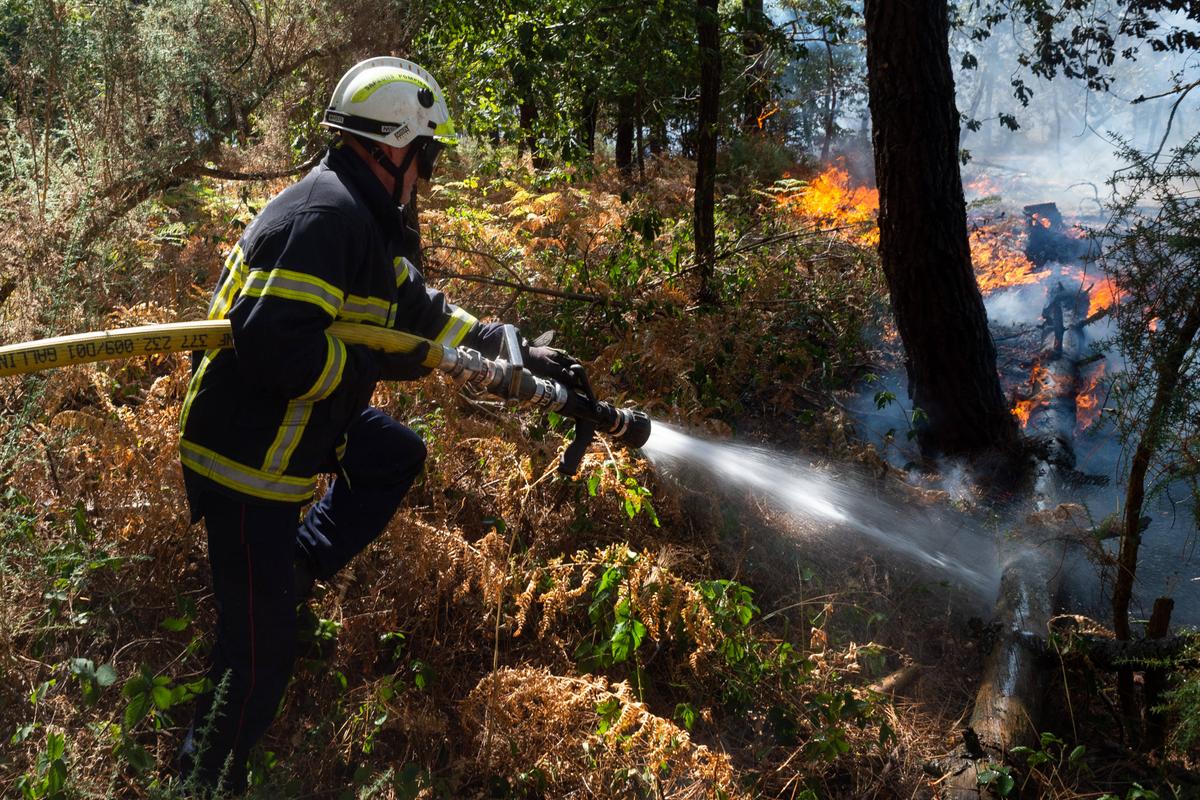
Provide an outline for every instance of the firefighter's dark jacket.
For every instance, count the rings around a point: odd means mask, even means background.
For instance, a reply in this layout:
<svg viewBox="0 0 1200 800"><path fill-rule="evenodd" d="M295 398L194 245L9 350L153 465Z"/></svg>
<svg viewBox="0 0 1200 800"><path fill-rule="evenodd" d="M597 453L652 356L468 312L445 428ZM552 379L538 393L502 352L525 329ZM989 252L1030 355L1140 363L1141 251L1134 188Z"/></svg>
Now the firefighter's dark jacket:
<svg viewBox="0 0 1200 800"><path fill-rule="evenodd" d="M448 302L441 292L426 287L419 269L419 248L415 233L405 228L400 212L362 159L347 147L333 147L307 176L275 197L247 228L227 258L209 308L208 318L231 320L234 349L205 351L197 363L181 413L181 457L190 496L203 487L214 488L251 502L303 503L313 495L317 473L336 470L347 425L367 406L379 375L374 356L363 346L346 344L326 332L334 320L392 327L424 336L449 346L465 344L494 356L499 342L499 325L479 324L474 317Z"/></svg>

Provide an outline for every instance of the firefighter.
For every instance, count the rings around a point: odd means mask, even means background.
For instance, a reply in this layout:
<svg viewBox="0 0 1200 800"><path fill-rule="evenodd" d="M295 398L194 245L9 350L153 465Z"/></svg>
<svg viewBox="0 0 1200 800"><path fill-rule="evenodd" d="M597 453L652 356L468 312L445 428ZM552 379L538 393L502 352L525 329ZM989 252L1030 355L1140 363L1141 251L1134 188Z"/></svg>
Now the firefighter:
<svg viewBox="0 0 1200 800"><path fill-rule="evenodd" d="M429 180L440 152L457 140L441 87L427 71L407 60L383 56L356 64L338 83L322 122L335 136L322 161L306 177L277 195L249 225L225 261L208 313L210 319L230 319L235 348L195 353L193 376L182 408L180 452L193 522L204 519L218 620L208 676L215 687L200 698L179 756L179 772L202 794L244 790L248 751L267 729L281 701L297 652L297 605L306 599L314 580L328 580L382 532L421 469L427 453L419 435L369 404L377 380L414 380L426 376L427 345L410 354L390 354L344 343L326 331L334 320L398 328L452 347L464 344L494 358L499 350L500 324L482 323L423 282L416 233L404 226L403 204L413 198L418 177ZM587 381L577 361L551 347L526 347L526 366L535 373L576 387ZM313 496L318 473L334 473L330 488L301 514Z"/></svg>

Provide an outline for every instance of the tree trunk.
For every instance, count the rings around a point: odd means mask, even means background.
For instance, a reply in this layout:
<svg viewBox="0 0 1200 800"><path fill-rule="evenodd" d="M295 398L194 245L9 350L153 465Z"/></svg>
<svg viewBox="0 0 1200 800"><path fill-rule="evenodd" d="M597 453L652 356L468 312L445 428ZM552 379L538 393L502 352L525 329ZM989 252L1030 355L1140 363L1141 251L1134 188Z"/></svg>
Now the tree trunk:
<svg viewBox="0 0 1200 800"><path fill-rule="evenodd" d="M770 94L763 62L765 41L764 33L767 22L763 0L742 0L742 51L745 63L746 86L742 102L742 129L747 132L758 132L764 124L759 122L770 101Z"/></svg>
<svg viewBox="0 0 1200 800"><path fill-rule="evenodd" d="M824 136L822 144L821 157L822 164L828 161L836 131L836 124L837 102L838 98L834 58L831 44L826 33L825 44L827 63L827 89L824 119Z"/></svg>
<svg viewBox="0 0 1200 800"><path fill-rule="evenodd" d="M635 99L633 94L621 96L618 100L618 120L616 132L615 153L615 159L617 167L623 174L628 175L632 172L634 141Z"/></svg>
<svg viewBox="0 0 1200 800"><path fill-rule="evenodd" d="M597 96L594 92L587 92L580 111L578 134L588 155L595 155L595 141L599 107Z"/></svg>
<svg viewBox="0 0 1200 800"><path fill-rule="evenodd" d="M718 0L697 0L697 29L699 50L700 90L696 146L696 170L694 208L695 257L700 276L699 303L712 306L718 299L714 273L715 265L715 178L717 147L717 131L721 82L721 68L719 34Z"/></svg>
<svg viewBox="0 0 1200 800"><path fill-rule="evenodd" d="M662 156L667 153L668 147L668 134L665 120L660 117L653 120L650 126L648 141L649 152L656 157Z"/></svg>
<svg viewBox="0 0 1200 800"><path fill-rule="evenodd" d="M1131 636L1129 610L1135 578L1142 530L1141 519L1146 490L1145 481L1161 440L1169 406L1174 399L1186 357L1200 329L1200 297L1195 297L1185 319L1162 360L1155 365L1157 384L1153 401L1131 462L1124 507L1124 530L1121 536L1112 601L1113 609L1113 630L1119 640L1128 640ZM1118 692L1124 717L1129 725L1136 726L1137 715L1132 668L1118 671Z"/></svg>
<svg viewBox="0 0 1200 800"><path fill-rule="evenodd" d="M1016 451L1018 427L1006 404L998 379L995 348L971 263L959 162L959 122L948 50L948 15L946 2L899 3L871 0L865 2L869 100L872 118L876 177L880 192L880 254L899 332L906 350L910 397L926 416L916 429L923 455L977 455L989 450Z"/></svg>

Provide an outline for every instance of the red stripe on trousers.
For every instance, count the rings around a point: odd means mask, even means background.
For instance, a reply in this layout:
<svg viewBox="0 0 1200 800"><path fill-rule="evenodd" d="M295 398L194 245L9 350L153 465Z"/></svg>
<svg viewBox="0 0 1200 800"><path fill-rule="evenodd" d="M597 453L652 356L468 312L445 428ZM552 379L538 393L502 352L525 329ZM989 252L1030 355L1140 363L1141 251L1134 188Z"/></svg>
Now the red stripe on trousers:
<svg viewBox="0 0 1200 800"><path fill-rule="evenodd" d="M245 533L245 522L246 506L242 503L241 510L241 542L245 550L247 569L249 626L250 640L250 686L243 701L233 747L233 752L236 753L243 727L246 708L253 693L256 681L255 632L253 608L253 586L252 563L250 549L246 542Z"/></svg>

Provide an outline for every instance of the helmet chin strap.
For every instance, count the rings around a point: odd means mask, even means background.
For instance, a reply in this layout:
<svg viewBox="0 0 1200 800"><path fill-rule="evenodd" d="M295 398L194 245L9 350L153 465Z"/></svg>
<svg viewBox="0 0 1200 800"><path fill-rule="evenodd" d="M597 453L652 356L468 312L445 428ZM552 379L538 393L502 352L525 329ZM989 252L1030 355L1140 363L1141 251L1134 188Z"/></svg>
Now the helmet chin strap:
<svg viewBox="0 0 1200 800"><path fill-rule="evenodd" d="M404 181L404 177L416 156L419 148L415 146L415 142L409 146L401 163L398 167L377 142L363 137L356 137L361 144L365 147L375 161L381 165L393 178L392 203L397 206L403 206L406 199L402 197Z"/></svg>

